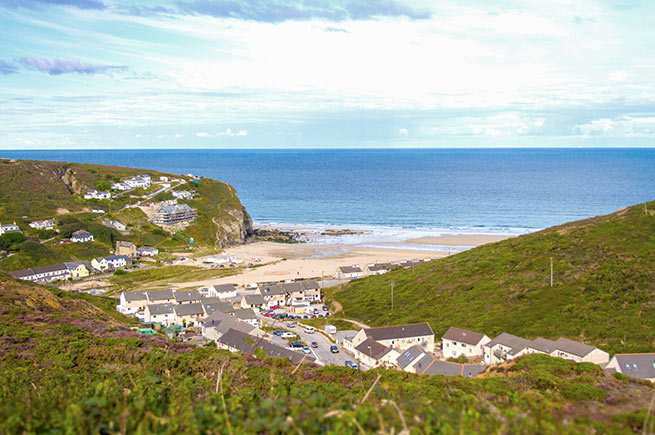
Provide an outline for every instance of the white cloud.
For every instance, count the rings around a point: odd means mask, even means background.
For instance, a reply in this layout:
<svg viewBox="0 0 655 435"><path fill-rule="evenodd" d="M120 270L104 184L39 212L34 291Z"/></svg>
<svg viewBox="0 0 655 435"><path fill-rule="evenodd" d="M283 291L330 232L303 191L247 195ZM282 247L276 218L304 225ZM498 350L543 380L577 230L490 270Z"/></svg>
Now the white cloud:
<svg viewBox="0 0 655 435"><path fill-rule="evenodd" d="M606 118L602 118L574 126L574 131L578 132L584 137L623 137L627 138L636 137L655 137L655 116L648 116L644 117L636 116L620 116L612 119Z"/></svg>
<svg viewBox="0 0 655 435"><path fill-rule="evenodd" d="M184 134L178 133L176 133L175 136L175 138L179 138L184 137Z"/></svg>
<svg viewBox="0 0 655 435"><path fill-rule="evenodd" d="M409 130L406 128L400 128L398 131L399 134L403 136L408 136L409 134Z"/></svg>
<svg viewBox="0 0 655 435"><path fill-rule="evenodd" d="M229 137L240 136L245 136L248 134L247 130L232 131L230 128L225 129L227 130L217 132L215 136L225 136Z"/></svg>
<svg viewBox="0 0 655 435"><path fill-rule="evenodd" d="M207 137L210 135L206 132L197 132L196 135L198 137Z"/></svg>

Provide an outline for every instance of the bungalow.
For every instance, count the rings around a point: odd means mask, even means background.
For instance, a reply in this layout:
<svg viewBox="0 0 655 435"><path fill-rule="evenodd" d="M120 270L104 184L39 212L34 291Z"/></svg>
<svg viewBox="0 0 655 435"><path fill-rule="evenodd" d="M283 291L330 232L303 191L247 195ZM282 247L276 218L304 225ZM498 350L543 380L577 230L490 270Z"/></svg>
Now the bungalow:
<svg viewBox="0 0 655 435"><path fill-rule="evenodd" d="M136 246L134 243L126 241L117 241L116 244L115 255L121 255L126 256L134 259L137 255L137 251Z"/></svg>
<svg viewBox="0 0 655 435"><path fill-rule="evenodd" d="M354 347L354 357L362 363L371 368L385 366L390 367L394 365L399 355L399 352L386 346L371 338L368 338Z"/></svg>
<svg viewBox="0 0 655 435"><path fill-rule="evenodd" d="M360 267L356 266L345 266L337 268L339 269L337 274L339 278L346 279L356 279L364 276L364 274Z"/></svg>
<svg viewBox="0 0 655 435"><path fill-rule="evenodd" d="M404 350L414 345L418 345L430 352L434 352L434 334L428 323L419 323L417 324L410 324L386 327L370 328L366 328L359 331L352 340L352 346L355 348L366 339L370 338L392 349L399 351Z"/></svg>
<svg viewBox="0 0 655 435"><path fill-rule="evenodd" d="M149 257L154 256L159 254L159 250L157 248L144 246L145 247L139 247L136 252L137 256L144 257L148 256Z"/></svg>
<svg viewBox="0 0 655 435"><path fill-rule="evenodd" d="M78 231L73 232L70 238L71 242L79 242L77 243L93 241L94 240L94 236L90 233L86 231L82 230L78 230Z"/></svg>
<svg viewBox="0 0 655 435"><path fill-rule="evenodd" d="M109 199L111 198L111 194L110 192L102 191L90 190L84 195L84 199Z"/></svg>
<svg viewBox="0 0 655 435"><path fill-rule="evenodd" d="M237 296L236 288L234 284L224 284L220 285L213 285L208 288L207 297L217 297L221 299L232 298Z"/></svg>
<svg viewBox="0 0 655 435"><path fill-rule="evenodd" d="M188 304L192 304L201 303L203 298L198 290L184 291L178 291L180 290L174 292L175 302L179 305Z"/></svg>
<svg viewBox="0 0 655 435"><path fill-rule="evenodd" d="M133 177L125 178L121 181L130 188L146 188L150 187L151 183L151 179L149 175L138 175Z"/></svg>
<svg viewBox="0 0 655 435"><path fill-rule="evenodd" d="M164 303L172 305L175 303L175 298L173 290L151 290L146 292L146 296L149 304L162 304Z"/></svg>
<svg viewBox="0 0 655 435"><path fill-rule="evenodd" d="M169 326L175 324L175 312L172 304L168 303L161 303L157 304L150 304L146 305L144 312L144 319L146 323L157 323L161 324L165 326Z"/></svg>
<svg viewBox="0 0 655 435"><path fill-rule="evenodd" d="M200 326L205 315L203 308L201 303L190 303L188 304L178 305L174 305L173 307L175 314L175 324L181 326Z"/></svg>
<svg viewBox="0 0 655 435"><path fill-rule="evenodd" d="M125 191L129 190L132 188L126 184L121 182L117 182L112 184L111 187L112 190Z"/></svg>
<svg viewBox="0 0 655 435"><path fill-rule="evenodd" d="M29 225L31 228L38 229L53 230L56 225L56 223L54 219L47 219L49 220L36 221L30 222Z"/></svg>
<svg viewBox="0 0 655 435"><path fill-rule="evenodd" d="M217 347L228 350L232 352L239 352L251 354L258 349L263 349L268 357L286 357L296 364L302 361L311 362L315 361L315 358L309 355L296 352L288 349L284 347L273 344L268 341L261 339L249 334L238 331L234 329L230 329L217 340Z"/></svg>
<svg viewBox="0 0 655 435"><path fill-rule="evenodd" d="M128 257L124 255L115 255L111 256L93 259L91 263L92 267L98 270L103 271L111 269L115 270L128 265L132 263L132 260Z"/></svg>
<svg viewBox="0 0 655 435"><path fill-rule="evenodd" d="M243 295L240 304L242 308L260 308L264 306L266 302L261 293L258 292L252 295Z"/></svg>
<svg viewBox="0 0 655 435"><path fill-rule="evenodd" d="M126 225L118 221L110 220L104 220L100 223L105 226L111 228L113 228L119 231L126 231L127 228Z"/></svg>
<svg viewBox="0 0 655 435"><path fill-rule="evenodd" d="M67 267L63 264L39 267L9 273L14 277L22 280L33 281L51 282L57 280L66 280L71 278L71 273Z"/></svg>
<svg viewBox="0 0 655 435"><path fill-rule="evenodd" d="M261 293L266 302L268 306L282 306L286 304L287 298L290 296L285 288L282 285L277 284L273 285L264 285L261 289Z"/></svg>
<svg viewBox="0 0 655 435"><path fill-rule="evenodd" d="M463 355L468 358L475 357L483 358L483 346L492 340L489 337L481 333L453 327L451 327L442 337L442 347L443 355L445 359L458 357Z"/></svg>
<svg viewBox="0 0 655 435"><path fill-rule="evenodd" d="M655 353L634 353L632 354L615 354L606 366L604 370L616 372L635 378L648 380L655 383Z"/></svg>
<svg viewBox="0 0 655 435"><path fill-rule="evenodd" d="M384 274L393 269L393 265L392 265L388 263L382 263L378 264L370 264L367 266L370 275L380 275Z"/></svg>
<svg viewBox="0 0 655 435"><path fill-rule="evenodd" d="M65 262L64 264L70 272L72 279L77 279L87 277L92 273L94 269L91 264L87 261L75 261L73 262Z"/></svg>
<svg viewBox="0 0 655 435"><path fill-rule="evenodd" d="M555 349L550 355L578 362L591 362L597 364L603 364L609 362L609 354L593 346L588 345L565 338L560 338L555 341Z"/></svg>
<svg viewBox="0 0 655 435"><path fill-rule="evenodd" d="M144 311L146 306L148 302L146 294L144 291L132 291L130 292L125 292L121 293L119 300L119 304L117 307L118 311L124 314L133 314L140 311Z"/></svg>
<svg viewBox="0 0 655 435"><path fill-rule="evenodd" d="M15 222L12 224L0 224L0 235L2 235L8 233L17 232L21 232L20 228L17 226Z"/></svg>

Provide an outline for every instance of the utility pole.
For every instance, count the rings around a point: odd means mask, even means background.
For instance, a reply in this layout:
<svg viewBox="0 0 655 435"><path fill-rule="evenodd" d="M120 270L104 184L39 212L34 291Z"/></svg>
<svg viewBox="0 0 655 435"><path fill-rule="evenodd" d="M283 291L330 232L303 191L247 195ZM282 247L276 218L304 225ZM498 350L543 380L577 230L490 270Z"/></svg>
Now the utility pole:
<svg viewBox="0 0 655 435"><path fill-rule="evenodd" d="M554 258L550 257L550 287L554 286L553 285L553 259Z"/></svg>
<svg viewBox="0 0 655 435"><path fill-rule="evenodd" d="M394 296L394 283L392 280L391 285L391 308L393 311L394 300L393 302Z"/></svg>

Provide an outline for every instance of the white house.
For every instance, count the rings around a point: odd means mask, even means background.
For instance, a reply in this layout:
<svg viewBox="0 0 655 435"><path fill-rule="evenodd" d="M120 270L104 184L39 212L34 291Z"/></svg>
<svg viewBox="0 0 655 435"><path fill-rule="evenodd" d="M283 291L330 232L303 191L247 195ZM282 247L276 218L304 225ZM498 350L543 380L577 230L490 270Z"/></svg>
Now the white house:
<svg viewBox="0 0 655 435"><path fill-rule="evenodd" d="M364 276L364 273L359 266L353 265L355 266L347 266L339 267L338 272L338 277L345 279L354 279L359 278Z"/></svg>
<svg viewBox="0 0 655 435"><path fill-rule="evenodd" d="M127 315L137 313L135 312L143 311L148 303L146 295L144 291L133 291L129 292L125 292L121 293L117 310L122 313Z"/></svg>
<svg viewBox="0 0 655 435"><path fill-rule="evenodd" d="M555 341L555 349L550 355L578 362L591 362L597 364L603 364L609 362L609 354L593 346L588 345L565 338L560 338Z"/></svg>
<svg viewBox="0 0 655 435"><path fill-rule="evenodd" d="M98 270L102 271L110 269L118 269L126 266L132 262L128 256L122 255L114 255L116 256L111 256L93 259L91 263L92 267Z"/></svg>
<svg viewBox="0 0 655 435"><path fill-rule="evenodd" d="M122 182L112 183L111 188L112 190L125 191L130 190L130 186Z"/></svg>
<svg viewBox="0 0 655 435"><path fill-rule="evenodd" d="M418 323L385 327L371 328L366 328L359 331L352 340L352 347L355 348L361 343L369 338L374 340L394 350L401 351L417 345L429 352L434 352L434 334L428 323Z"/></svg>
<svg viewBox="0 0 655 435"><path fill-rule="evenodd" d="M237 296L236 287L232 284L224 284L220 285L213 285L208 288L207 297L217 297L221 299L233 298Z"/></svg>
<svg viewBox="0 0 655 435"><path fill-rule="evenodd" d="M17 226L15 222L12 224L0 224L0 235L8 233L17 232L21 232L20 228Z"/></svg>
<svg viewBox="0 0 655 435"><path fill-rule="evenodd" d="M9 273L16 278L29 281L37 281L50 282L56 280L64 280L72 278L71 271L67 268L65 264L58 264L49 266L37 267L30 269L13 272Z"/></svg>
<svg viewBox="0 0 655 435"><path fill-rule="evenodd" d="M137 176L126 178L121 181L125 184L131 188L146 188L150 187L151 183L151 179L149 175L137 175Z"/></svg>
<svg viewBox="0 0 655 435"><path fill-rule="evenodd" d="M30 223L29 224L30 227L36 229L40 229L53 230L56 225L56 223L54 219L47 219L49 220L38 221L34 221Z"/></svg>
<svg viewBox="0 0 655 435"><path fill-rule="evenodd" d="M194 194L188 191L173 191L171 192L174 197L178 199L192 199Z"/></svg>
<svg viewBox="0 0 655 435"><path fill-rule="evenodd" d="M137 248L137 255L143 257L150 256L154 256L159 254L159 250L157 248L144 246L144 247Z"/></svg>
<svg viewBox="0 0 655 435"><path fill-rule="evenodd" d="M102 223L103 225L120 231L124 231L127 229L126 225L118 221L108 220L103 220Z"/></svg>
<svg viewBox="0 0 655 435"><path fill-rule="evenodd" d="M605 367L605 370L609 372L617 372L635 378L648 380L655 383L655 353L634 353L632 354L615 354Z"/></svg>
<svg viewBox="0 0 655 435"><path fill-rule="evenodd" d="M165 303L160 304L148 304L144 311L145 317L144 319L146 323L156 323L161 324L165 326L169 326L175 324L175 312L173 308L173 304Z"/></svg>
<svg viewBox="0 0 655 435"><path fill-rule="evenodd" d="M442 337L442 347L443 355L445 359L458 357L463 355L468 358L475 357L483 358L483 346L492 340L489 337L481 333L453 327L451 327Z"/></svg>
<svg viewBox="0 0 655 435"><path fill-rule="evenodd" d="M94 240L94 236L90 233L86 231L82 230L78 230L78 231L73 232L70 238L71 242L77 242L77 243L93 241Z"/></svg>
<svg viewBox="0 0 655 435"><path fill-rule="evenodd" d="M102 191L90 190L84 195L84 199L109 199L111 198L111 194L110 192Z"/></svg>

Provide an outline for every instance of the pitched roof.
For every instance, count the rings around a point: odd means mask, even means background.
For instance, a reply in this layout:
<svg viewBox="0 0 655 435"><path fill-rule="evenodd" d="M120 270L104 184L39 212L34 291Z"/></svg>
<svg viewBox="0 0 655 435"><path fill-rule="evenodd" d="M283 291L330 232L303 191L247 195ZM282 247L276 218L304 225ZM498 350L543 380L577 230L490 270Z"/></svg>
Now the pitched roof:
<svg viewBox="0 0 655 435"><path fill-rule="evenodd" d="M261 294L259 293L255 293L257 294L247 295L242 296L245 300L246 304L251 305L261 305L265 304L265 300Z"/></svg>
<svg viewBox="0 0 655 435"><path fill-rule="evenodd" d="M9 274L16 278L20 278L29 277L35 275L34 271L31 269L25 269L27 270L22 270L11 272Z"/></svg>
<svg viewBox="0 0 655 435"><path fill-rule="evenodd" d="M130 248L135 246L134 243L127 241L119 241L118 244L121 248L122 247ZM121 223L119 222L118 222L119 224Z"/></svg>
<svg viewBox="0 0 655 435"><path fill-rule="evenodd" d="M382 340L397 339L421 336L434 335L432 330L428 323L419 323L417 324L413 324L383 327L364 329L366 335L371 338L378 341Z"/></svg>
<svg viewBox="0 0 655 435"><path fill-rule="evenodd" d="M152 290L146 292L148 299L152 301L167 300L173 300L175 299L174 294L172 290Z"/></svg>
<svg viewBox="0 0 655 435"><path fill-rule="evenodd" d="M80 230L76 231L71 234L71 238L87 238L92 236L92 234L84 230Z"/></svg>
<svg viewBox="0 0 655 435"><path fill-rule="evenodd" d="M563 351L576 356L583 357L587 355L597 347L587 345L583 343L575 341L565 338L560 338L555 341L555 349L558 350Z"/></svg>
<svg viewBox="0 0 655 435"><path fill-rule="evenodd" d="M132 291L130 292L124 292L123 295L126 301L129 302L137 301L146 300L146 295L144 291Z"/></svg>
<svg viewBox="0 0 655 435"><path fill-rule="evenodd" d="M404 370L408 366L423 355L426 353L420 346L414 345L406 350L398 357L396 361L400 368Z"/></svg>
<svg viewBox="0 0 655 435"><path fill-rule="evenodd" d="M532 342L521 337L515 336L511 334L503 332L485 345L488 347L492 347L499 344L510 349L508 353L513 354L517 353L523 349L531 346Z"/></svg>
<svg viewBox="0 0 655 435"><path fill-rule="evenodd" d="M484 334L454 327L450 327L446 333L441 338L455 341L460 342L471 345L477 345L485 336Z"/></svg>
<svg viewBox="0 0 655 435"><path fill-rule="evenodd" d="M192 304L174 305L175 314L178 316L204 315L204 311L201 303L190 303Z"/></svg>
<svg viewBox="0 0 655 435"><path fill-rule="evenodd" d="M655 353L644 353L642 354L616 354L615 357L620 368L620 372L633 378L648 379L655 379Z"/></svg>
<svg viewBox="0 0 655 435"><path fill-rule="evenodd" d="M255 319L257 318L255 312L251 309L237 309L239 310L235 310L233 314L238 318L242 320L248 320Z"/></svg>
<svg viewBox="0 0 655 435"><path fill-rule="evenodd" d="M165 304L148 304L146 307L149 311L151 315L167 314L171 314L174 313L173 305L168 303L163 303Z"/></svg>
<svg viewBox="0 0 655 435"><path fill-rule="evenodd" d="M113 261L122 259L126 261L127 263L131 263L132 259L131 261L130 257L123 255L112 255L114 256L103 257L108 261Z"/></svg>
<svg viewBox="0 0 655 435"><path fill-rule="evenodd" d="M369 337L354 348L363 354L368 356L376 360L378 360L387 354L391 351L391 349L374 340Z"/></svg>
<svg viewBox="0 0 655 435"><path fill-rule="evenodd" d="M177 302L199 301L203 298L198 290L182 291L174 291L174 295Z"/></svg>
<svg viewBox="0 0 655 435"><path fill-rule="evenodd" d="M55 264L57 265L53 265L38 267L32 268L31 270L36 274L55 272L61 271L68 270L66 266L63 264Z"/></svg>
<svg viewBox="0 0 655 435"><path fill-rule="evenodd" d="M434 358L418 373L427 375L462 376L470 378L475 376L485 370L485 366L481 364L461 364L443 361L440 361Z"/></svg>
<svg viewBox="0 0 655 435"><path fill-rule="evenodd" d="M232 292L236 289L234 284L222 284L220 285L215 285L211 286L215 289L215 291L219 293L228 292Z"/></svg>
<svg viewBox="0 0 655 435"><path fill-rule="evenodd" d="M342 273L353 273L362 272L361 268L357 267L349 266L343 266L339 268Z"/></svg>
<svg viewBox="0 0 655 435"><path fill-rule="evenodd" d="M231 313L235 311L231 303L225 302L207 303L203 300L203 305L205 312L209 315L218 312L227 313Z"/></svg>
<svg viewBox="0 0 655 435"><path fill-rule="evenodd" d="M378 271L389 270L393 269L393 265L392 265L388 263L381 263L379 264L374 264L368 267L369 271L373 272Z"/></svg>
<svg viewBox="0 0 655 435"><path fill-rule="evenodd" d="M275 284L275 285L262 286L261 292L263 296L270 295L278 295L285 294L288 292L283 286Z"/></svg>
<svg viewBox="0 0 655 435"><path fill-rule="evenodd" d="M553 352L556 348L556 342L551 340L546 339L541 337L534 339L529 346L530 348L549 354Z"/></svg>
<svg viewBox="0 0 655 435"><path fill-rule="evenodd" d="M284 357L289 358L292 362L297 363L303 360L307 362L312 362L316 359L309 355L299 353L274 344L254 336L232 329L230 329L217 340L218 342L239 350L244 353L250 353L259 348L263 348L268 357Z"/></svg>
<svg viewBox="0 0 655 435"><path fill-rule="evenodd" d="M90 272L94 269L88 261L74 261L72 262L64 262L64 265L69 269L74 269L78 267L80 265L84 265Z"/></svg>

